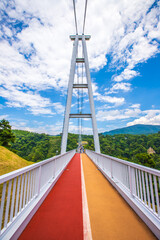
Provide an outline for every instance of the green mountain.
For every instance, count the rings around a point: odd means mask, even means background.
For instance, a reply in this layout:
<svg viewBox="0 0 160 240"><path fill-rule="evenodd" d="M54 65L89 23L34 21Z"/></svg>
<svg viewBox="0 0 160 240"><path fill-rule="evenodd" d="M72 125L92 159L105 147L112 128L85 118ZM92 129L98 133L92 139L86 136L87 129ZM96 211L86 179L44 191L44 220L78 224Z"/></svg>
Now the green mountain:
<svg viewBox="0 0 160 240"><path fill-rule="evenodd" d="M104 135L108 135L125 134L131 134L138 135L143 134L147 135L149 134L158 133L160 130L160 125L150 125L139 124L131 126L118 129L112 130L107 132L101 133Z"/></svg>

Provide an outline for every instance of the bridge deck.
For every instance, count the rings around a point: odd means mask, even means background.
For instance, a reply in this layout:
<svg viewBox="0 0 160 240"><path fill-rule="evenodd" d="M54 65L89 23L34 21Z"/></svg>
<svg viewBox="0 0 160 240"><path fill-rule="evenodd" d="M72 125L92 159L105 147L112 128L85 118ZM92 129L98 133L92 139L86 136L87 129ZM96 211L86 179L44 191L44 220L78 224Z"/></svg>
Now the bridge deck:
<svg viewBox="0 0 160 240"><path fill-rule="evenodd" d="M81 173L80 154L76 154L73 158L64 172L41 206L19 238L20 240L31 239L46 240L54 239L58 240L62 239L77 240L83 239L83 227L82 204ZM126 239L143 240L156 239L148 228L134 212L98 170L88 157L84 154L81 155L86 189L92 235L92 239L96 240L113 240ZM91 239L85 238L89 240Z"/></svg>

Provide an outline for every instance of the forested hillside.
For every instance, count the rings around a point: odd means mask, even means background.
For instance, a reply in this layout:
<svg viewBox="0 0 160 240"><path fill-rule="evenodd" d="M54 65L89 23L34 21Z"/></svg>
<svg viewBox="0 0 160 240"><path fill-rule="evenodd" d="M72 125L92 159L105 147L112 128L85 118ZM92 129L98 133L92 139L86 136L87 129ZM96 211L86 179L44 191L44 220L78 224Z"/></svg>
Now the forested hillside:
<svg viewBox="0 0 160 240"><path fill-rule="evenodd" d="M25 131L17 130L13 130L14 133L16 137L16 139L14 143L13 142L10 149L20 156L27 160L35 162L41 160L43 160L51 157L60 153L60 149L61 137L59 136L50 136L45 134L41 134Z"/></svg>
<svg viewBox="0 0 160 240"><path fill-rule="evenodd" d="M105 136L101 135L100 138L101 152L108 155L114 156L120 158L150 167L160 169L160 134L141 135L121 134L116 134L118 135L110 136ZM147 152L150 147L152 148L155 153L153 154L148 154Z"/></svg>
<svg viewBox="0 0 160 240"><path fill-rule="evenodd" d="M119 134L112 136L99 134L100 140L101 152L105 154L113 156L144 165L150 167L160 169L160 134L143 135ZM11 146L11 150L15 152L20 156L27 160L35 162L49 158L56 155L60 154L61 136L53 136L18 130L13 130L16 137L15 142ZM69 134L68 138L67 151L77 148L78 136L77 134ZM93 136L89 135L82 135L82 140L88 143L84 147L88 149L94 150ZM153 154L148 154L147 151L150 147L156 152Z"/></svg>

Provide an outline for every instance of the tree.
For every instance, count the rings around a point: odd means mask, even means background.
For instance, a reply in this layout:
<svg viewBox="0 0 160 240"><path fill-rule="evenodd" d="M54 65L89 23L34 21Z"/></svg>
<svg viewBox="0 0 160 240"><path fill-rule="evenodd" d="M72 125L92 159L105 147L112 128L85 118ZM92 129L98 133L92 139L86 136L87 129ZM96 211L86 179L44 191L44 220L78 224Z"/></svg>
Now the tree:
<svg viewBox="0 0 160 240"><path fill-rule="evenodd" d="M137 160L138 158L139 163L145 166L153 168L155 167L155 163L151 156L146 153L139 153L137 154L136 155Z"/></svg>
<svg viewBox="0 0 160 240"><path fill-rule="evenodd" d="M0 121L0 145L7 147L9 147L11 142L13 143L15 140L15 136L12 131L11 128L11 127L9 123L9 121L8 121L4 119Z"/></svg>

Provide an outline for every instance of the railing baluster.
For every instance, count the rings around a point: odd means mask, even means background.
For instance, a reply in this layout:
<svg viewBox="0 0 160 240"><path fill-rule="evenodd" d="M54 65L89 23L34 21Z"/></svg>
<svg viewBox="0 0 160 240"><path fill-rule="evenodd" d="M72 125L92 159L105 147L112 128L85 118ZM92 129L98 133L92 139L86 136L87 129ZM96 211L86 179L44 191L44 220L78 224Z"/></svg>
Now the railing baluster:
<svg viewBox="0 0 160 240"><path fill-rule="evenodd" d="M133 168L129 166L129 180L130 190L132 197L134 196L135 192L135 187L134 189L135 183L134 170Z"/></svg>
<svg viewBox="0 0 160 240"><path fill-rule="evenodd" d="M41 166L39 167L38 180L38 189L37 194L39 195L40 194L41 182Z"/></svg>
<svg viewBox="0 0 160 240"><path fill-rule="evenodd" d="M29 201L30 201L32 197L31 198L32 194L32 184L33 176L33 172L31 170L30 177L30 188L29 197Z"/></svg>
<svg viewBox="0 0 160 240"><path fill-rule="evenodd" d="M6 184L7 186L6 181L3 185L2 197L1 201L0 212L0 232L1 234L1 230L3 218L4 205L5 201L6 189Z"/></svg>
<svg viewBox="0 0 160 240"><path fill-rule="evenodd" d="M17 192L16 195L16 203L15 212L15 216L17 216L18 209L19 195L20 182L21 174L18 178Z"/></svg>
<svg viewBox="0 0 160 240"><path fill-rule="evenodd" d="M135 173L136 169L134 168L132 168L133 173L132 171L133 183L133 193L135 197L136 195L136 177Z"/></svg>
<svg viewBox="0 0 160 240"><path fill-rule="evenodd" d="M148 180L148 175L146 171L145 173L146 184L147 190L147 196L148 204L149 208L151 208L150 197L149 189Z"/></svg>
<svg viewBox="0 0 160 240"><path fill-rule="evenodd" d="M30 170L28 173L27 181L28 179L27 184L27 191L26 204L28 204L29 195L30 185Z"/></svg>
<svg viewBox="0 0 160 240"><path fill-rule="evenodd" d="M14 178L13 188L12 197L11 210L10 219L10 223L12 221L13 217L14 208L15 198L15 194L16 186L17 178Z"/></svg>
<svg viewBox="0 0 160 240"><path fill-rule="evenodd" d="M157 180L155 175L154 177L154 183L156 198L156 203L158 216L160 216L160 207L159 204L160 206L159 200L158 191L157 184Z"/></svg>
<svg viewBox="0 0 160 240"><path fill-rule="evenodd" d="M150 186L151 193L152 205L153 210L155 213L155 207L154 196L153 189L152 178L151 174L149 174L149 178Z"/></svg>
<svg viewBox="0 0 160 240"><path fill-rule="evenodd" d="M35 173L33 169L32 174L32 188L31 199L33 199L34 195L34 179Z"/></svg>
<svg viewBox="0 0 160 240"><path fill-rule="evenodd" d="M143 201L143 196L142 189L141 176L141 172L142 171L138 170L139 178L140 189L141 201Z"/></svg>
<svg viewBox="0 0 160 240"><path fill-rule="evenodd" d="M27 173L25 173L25 181L24 179L25 183L24 186L24 190L23 203L23 209L25 207L26 203L26 194L27 180Z"/></svg>
<svg viewBox="0 0 160 240"><path fill-rule="evenodd" d="M146 205L146 191L145 187L144 174L142 170L142 179L143 191L144 201Z"/></svg>
<svg viewBox="0 0 160 240"><path fill-rule="evenodd" d="M140 189L139 191L139 186L138 173L137 174L138 170L137 168L136 171L136 181L137 191L137 195L139 199L140 197L140 192L139 194Z"/></svg>
<svg viewBox="0 0 160 240"><path fill-rule="evenodd" d="M37 193L37 167L35 170L34 184L34 197L36 197Z"/></svg>
<svg viewBox="0 0 160 240"><path fill-rule="evenodd" d="M19 213L21 211L22 207L22 201L23 191L24 177L24 173L22 176L21 187L20 198L19 209Z"/></svg>
<svg viewBox="0 0 160 240"><path fill-rule="evenodd" d="M12 179L11 181L10 179L8 188L7 201L5 215L4 227L6 227L8 222L9 209L10 199L11 193Z"/></svg>

